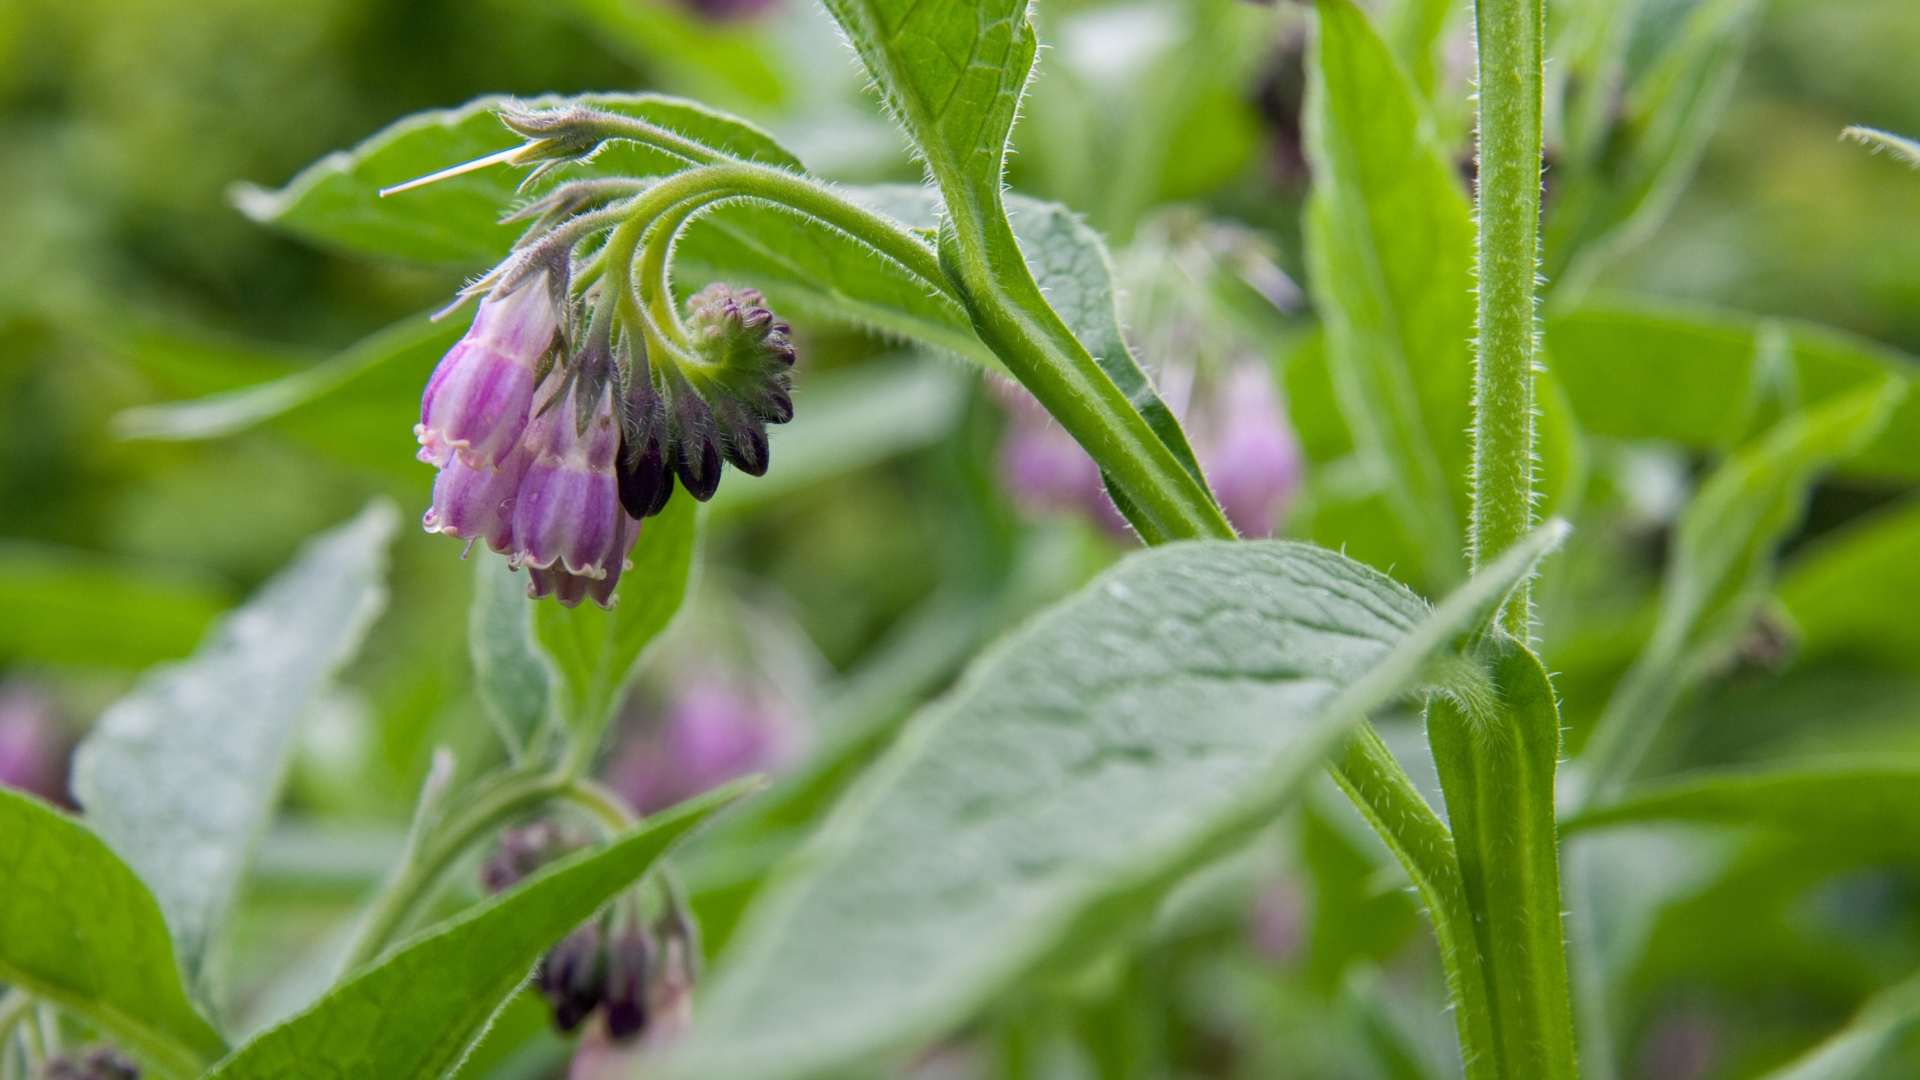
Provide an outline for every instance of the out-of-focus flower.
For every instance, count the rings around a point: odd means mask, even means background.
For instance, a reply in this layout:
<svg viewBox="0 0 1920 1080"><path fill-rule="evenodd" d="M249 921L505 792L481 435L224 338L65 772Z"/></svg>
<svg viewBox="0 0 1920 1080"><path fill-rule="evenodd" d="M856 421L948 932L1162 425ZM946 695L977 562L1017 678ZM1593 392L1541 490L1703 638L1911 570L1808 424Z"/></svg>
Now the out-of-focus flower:
<svg viewBox="0 0 1920 1080"><path fill-rule="evenodd" d="M1699 1080L1715 1072L1722 1056L1723 1033L1721 1027L1710 1014L1696 1005L1683 1005L1668 1010L1653 1021L1644 1038L1640 1051L1641 1075L1666 1080Z"/></svg>
<svg viewBox="0 0 1920 1080"><path fill-rule="evenodd" d="M1301 450L1270 374L1257 362L1241 362L1222 375L1218 381L1195 387L1182 419L1201 469L1227 517L1243 536L1271 537L1283 526L1282 513L1298 493L1301 480ZM1020 506L1031 513L1078 512L1118 537L1132 533L1109 496L1097 465L1024 389L998 380L995 393L1008 411L1009 423L1000 447L1000 473Z"/></svg>
<svg viewBox="0 0 1920 1080"><path fill-rule="evenodd" d="M421 461L444 467L455 454L474 469L497 470L513 453L528 422L539 365L554 342L558 328L558 315L546 284L546 273L538 272L508 288L498 289L482 301L469 331L435 368L423 393L421 421L415 428Z"/></svg>
<svg viewBox="0 0 1920 1080"><path fill-rule="evenodd" d="M1281 515L1298 493L1301 480L1301 451L1272 378L1264 366L1254 361L1237 363L1212 388L1205 412L1189 409L1196 454L1205 475L1226 516L1243 536L1266 537L1275 534Z"/></svg>
<svg viewBox="0 0 1920 1080"><path fill-rule="evenodd" d="M588 839L582 832L545 820L539 820L522 827L504 830L498 839L495 850L481 868L480 876L483 887L491 894L503 892L547 864L588 846Z"/></svg>
<svg viewBox="0 0 1920 1080"><path fill-rule="evenodd" d="M1026 389L1004 379L993 378L988 385L1009 416L999 449L999 466L1003 480L1021 509L1031 514L1076 513L1086 516L1117 537L1130 535L1130 528L1110 498L1097 464Z"/></svg>
<svg viewBox="0 0 1920 1080"><path fill-rule="evenodd" d="M607 773L608 783L643 814L652 813L753 772L776 772L793 763L801 746L801 729L792 714L771 694L744 689L734 681L712 672L693 677L676 692L659 724L631 734L616 753Z"/></svg>
<svg viewBox="0 0 1920 1080"><path fill-rule="evenodd" d="M643 924L635 920L616 934L610 946L604 997L605 1031L614 1041L627 1041L637 1037L647 1028L649 1014L647 985L655 950L650 936Z"/></svg>
<svg viewBox="0 0 1920 1080"><path fill-rule="evenodd" d="M599 924L590 922L576 929L546 954L539 966L536 977L538 988L552 1010L556 1026L563 1032L573 1032L592 1014L601 1001L605 990L606 958Z"/></svg>
<svg viewBox="0 0 1920 1080"><path fill-rule="evenodd" d="M1264 959L1276 965L1287 965L1298 956L1303 942L1305 925L1305 905L1299 887L1292 881L1285 878L1276 878L1261 885L1256 894L1248 923L1248 934L1255 951Z"/></svg>
<svg viewBox="0 0 1920 1080"><path fill-rule="evenodd" d="M52 704L38 688L16 679L0 687L0 785L33 794L50 802L68 804L66 788L69 746Z"/></svg>
<svg viewBox="0 0 1920 1080"><path fill-rule="evenodd" d="M41 1075L47 1080L139 1080L141 1072L137 1065L110 1047L100 1046L78 1055L56 1055L45 1062Z"/></svg>
<svg viewBox="0 0 1920 1080"><path fill-rule="evenodd" d="M741 21L765 16L779 7L782 0L681 0L681 5L707 20L717 22Z"/></svg>

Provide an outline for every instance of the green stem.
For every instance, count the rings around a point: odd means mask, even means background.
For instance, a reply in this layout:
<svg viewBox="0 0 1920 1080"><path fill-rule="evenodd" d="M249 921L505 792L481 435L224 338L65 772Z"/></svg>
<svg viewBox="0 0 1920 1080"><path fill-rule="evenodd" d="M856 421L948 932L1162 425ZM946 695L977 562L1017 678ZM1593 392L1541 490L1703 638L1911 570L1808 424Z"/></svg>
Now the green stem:
<svg viewBox="0 0 1920 1080"><path fill-rule="evenodd" d="M1452 835L1413 785L1371 724L1364 723L1348 744L1340 760L1330 766L1333 775L1411 877L1431 918L1448 980L1467 1080L1500 1080L1502 1073L1493 1010L1474 933L1474 914L1467 897Z"/></svg>
<svg viewBox="0 0 1920 1080"><path fill-rule="evenodd" d="M1479 157L1478 254L1478 343L1476 352L1473 445L1473 499L1469 547L1470 564L1476 571L1530 531L1534 520L1534 435L1535 295L1538 266L1542 135L1544 9L1541 0L1476 0L1475 19L1478 48ZM1502 612L1498 623L1515 638L1527 640L1530 622L1529 587L1522 581Z"/></svg>
<svg viewBox="0 0 1920 1080"><path fill-rule="evenodd" d="M1188 472L1049 305L1025 263L996 193L991 207L956 200L949 191L939 254L962 295L979 337L1111 478L1150 525L1141 531L1149 539L1232 539L1237 535L1201 484Z"/></svg>
<svg viewBox="0 0 1920 1080"><path fill-rule="evenodd" d="M1510 1080L1573 1080L1577 1068L1563 924L1555 814L1555 775L1560 747L1560 721L1554 693L1539 659L1515 639L1496 633L1483 641L1479 653L1494 676L1489 700L1436 698L1428 709L1428 733L1447 802L1465 899L1474 916L1469 924L1490 1003L1503 1075Z"/></svg>
<svg viewBox="0 0 1920 1080"><path fill-rule="evenodd" d="M467 793L462 807L444 816L438 813L434 791L423 792L421 811L416 816L416 832L399 866L370 905L354 945L343 962L341 972L350 972L371 960L383 950L453 860L476 840L532 807L567 793L576 780L565 768L534 772L516 770L495 774Z"/></svg>

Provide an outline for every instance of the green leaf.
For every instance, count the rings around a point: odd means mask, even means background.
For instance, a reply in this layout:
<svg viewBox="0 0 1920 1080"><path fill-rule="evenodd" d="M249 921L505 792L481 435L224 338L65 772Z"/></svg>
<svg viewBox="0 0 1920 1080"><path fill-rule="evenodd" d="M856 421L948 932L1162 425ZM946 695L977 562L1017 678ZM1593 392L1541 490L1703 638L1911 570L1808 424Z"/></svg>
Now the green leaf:
<svg viewBox="0 0 1920 1080"><path fill-rule="evenodd" d="M729 99L763 107L781 104L784 87L771 60L780 43L775 35L762 32L751 20L743 24L716 21L670 0L556 0L561 5L574 11L611 50L628 55L644 70L663 79L662 85L704 99Z"/></svg>
<svg viewBox="0 0 1920 1080"><path fill-rule="evenodd" d="M1830 837L1839 841L1908 850L1920 839L1920 804L1912 796L1920 787L1920 761L1875 759L1834 761L1783 768L1732 770L1689 776L1632 790L1617 803L1569 818L1561 827L1568 832L1646 821L1684 821L1736 825L1758 825Z"/></svg>
<svg viewBox="0 0 1920 1080"><path fill-rule="evenodd" d="M658 516L646 520L630 558L633 567L623 573L614 608L605 611L587 602L569 610L549 601L535 605L535 637L552 659L562 685L563 714L575 730L592 735L578 751L589 754L597 748L598 734L636 670L643 651L671 621L689 590L697 553L699 504L681 491Z"/></svg>
<svg viewBox="0 0 1920 1080"><path fill-rule="evenodd" d="M1436 697L1428 711L1428 734L1444 792L1464 889L1473 918L1471 930L1489 994L1501 1075L1514 1078L1573 1080L1576 1064L1571 1001L1565 953L1554 809L1556 767L1560 750L1560 719L1553 688L1537 657L1521 644L1503 638L1486 643L1492 682L1488 699Z"/></svg>
<svg viewBox="0 0 1920 1080"><path fill-rule="evenodd" d="M1359 453L1384 481L1385 499L1419 554L1418 578L1439 589L1461 580L1472 375L1468 346L1474 319L1471 268L1474 231L1467 203L1451 170L1428 139L1419 107L1391 54L1360 11L1346 0L1322 2L1306 112L1307 147L1317 178L1306 220L1309 258L1336 396Z"/></svg>
<svg viewBox="0 0 1920 1080"><path fill-rule="evenodd" d="M1880 344L1814 324L1758 319L1738 313L1612 300L1547 319L1544 336L1556 379L1564 388L1583 426L1592 433L1628 439L1664 439L1697 448L1729 449L1759 433L1776 413L1821 403L1890 378L1910 385L1920 378L1920 361ZM1920 394L1910 394L1876 438L1838 466L1848 475L1920 480ZM1784 373L1768 338L1788 354Z"/></svg>
<svg viewBox="0 0 1920 1080"><path fill-rule="evenodd" d="M1884 1069L1885 1059L1920 1021L1920 976L1915 976L1874 996L1843 1029L1787 1065L1766 1074L1760 1080L1872 1080L1889 1075Z"/></svg>
<svg viewBox="0 0 1920 1080"><path fill-rule="evenodd" d="M749 787L752 782L726 787L655 816L604 844L549 865L514 888L393 949L346 980L309 1009L255 1037L209 1073L208 1080L380 1077L395 1080L437 1080L456 1067L547 948L641 877L676 840Z"/></svg>
<svg viewBox="0 0 1920 1080"><path fill-rule="evenodd" d="M83 825L28 797L0 787L0 935L0 978L86 1017L164 1074L185 1080L226 1051L222 1039L192 1007L181 985L169 935L156 902L132 871Z"/></svg>
<svg viewBox="0 0 1920 1080"><path fill-rule="evenodd" d="M1865 661L1890 670L1920 671L1920 620L1913 616L1920 602L1920 503L1908 503L1849 526L1843 533L1822 540L1817 548L1795 561L1781 580L1779 595L1802 633L1802 654L1808 658Z"/></svg>
<svg viewBox="0 0 1920 1080"><path fill-rule="evenodd" d="M1587 800L1612 798L1627 781L1675 703L1697 677L1700 667L1745 632L1756 608L1771 588L1774 547L1800 519L1810 487L1818 476L1874 439L1905 394L1905 385L1889 380L1780 421L1765 437L1735 453L1712 474L1680 516L1669 555L1658 621L1650 640L1622 680L1597 725L1586 751L1593 770L1586 793Z"/></svg>
<svg viewBox="0 0 1920 1080"><path fill-rule="evenodd" d="M1592 62L1597 70L1580 71L1573 81L1585 94L1568 103L1566 158L1553 170L1564 184L1543 229L1543 274L1565 297L1575 297L1608 262L1648 237L1668 215L1690 179L1734 87L1755 23L1759 0L1706 0L1688 5L1588 4L1601 18L1641 19L1595 36L1611 47Z"/></svg>
<svg viewBox="0 0 1920 1080"><path fill-rule="evenodd" d="M1159 891L1203 858L1266 822L1360 716L1410 688L1427 658L1488 612L1560 532L1553 528L1431 613L1403 586L1334 552L1288 542L1172 544L1135 554L980 657L949 698L923 711L756 903L714 976L691 1047L674 1075L726 1076L735 1080L809 1076L938 1036L1073 938L1099 926L1115 906Z"/></svg>
<svg viewBox="0 0 1920 1080"><path fill-rule="evenodd" d="M383 453L413 444L411 419L419 409L422 364L429 372L472 322L472 310L437 322L421 314L373 333L331 357L280 379L243 386L194 400L132 407L113 416L113 431L120 438L154 438L171 442L228 436L272 420L311 443L351 459L367 456L367 438L376 424L400 432L371 442ZM398 380L384 370L400 368Z"/></svg>
<svg viewBox="0 0 1920 1080"><path fill-rule="evenodd" d="M149 671L128 695L109 706L75 754L73 788L95 830L142 876L164 912L190 986L203 1001L213 999L208 961L248 861L276 807L298 724L334 672L358 650L361 637L385 604L386 548L398 519L394 507L381 499L352 521L308 543L295 560L223 621L189 660Z"/></svg>
<svg viewBox="0 0 1920 1080"><path fill-rule="evenodd" d="M232 601L226 588L197 574L121 561L91 553L14 542L0 543L0 608L9 614L0 624L0 656L77 664L136 668L189 654L210 621Z"/></svg>
<svg viewBox="0 0 1920 1080"><path fill-rule="evenodd" d="M533 639L533 603L526 594L526 579L502 560L482 557L476 560L476 586L468 622L468 643L475 676L475 690L515 762L520 760L534 747L547 719L552 693L552 672Z"/></svg>
<svg viewBox="0 0 1920 1080"><path fill-rule="evenodd" d="M735 157L798 170L800 164L767 134L745 122L690 101L650 94L600 94L571 98L480 98L457 109L419 113L395 123L349 151L332 154L309 167L281 190L271 192L247 185L235 190L235 201L249 217L334 248L422 261L470 265L498 262L521 231L498 220L502 208L511 205L526 171L508 167L487 168L382 199L378 190L518 145L520 141L494 114L505 103L547 108L575 101L644 119ZM629 143L614 143L586 164L562 171L562 177L667 175L688 166L679 158Z"/></svg>
<svg viewBox="0 0 1920 1080"><path fill-rule="evenodd" d="M964 191L977 206L997 208L1005 151L1021 95L1033 65L1037 42L1024 0L986 0L965 4L928 4L910 0L826 0L826 6L847 34L876 83L890 112L905 128L949 199Z"/></svg>

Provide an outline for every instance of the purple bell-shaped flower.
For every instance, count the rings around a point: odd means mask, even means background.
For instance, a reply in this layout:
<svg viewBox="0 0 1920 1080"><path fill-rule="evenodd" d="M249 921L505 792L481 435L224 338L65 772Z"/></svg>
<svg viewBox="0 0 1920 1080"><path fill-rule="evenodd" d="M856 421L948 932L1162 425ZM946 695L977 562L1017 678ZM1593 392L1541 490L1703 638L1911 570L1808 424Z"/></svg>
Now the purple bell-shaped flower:
<svg viewBox="0 0 1920 1080"><path fill-rule="evenodd" d="M1209 483L1227 518L1243 536L1264 538L1274 535L1283 513L1298 493L1301 481L1301 451L1271 375L1257 361L1236 364L1215 384L1204 423L1195 422L1196 452Z"/></svg>
<svg viewBox="0 0 1920 1080"><path fill-rule="evenodd" d="M615 549L623 515L614 465L622 433L613 409L611 384L577 377L564 383L564 396L545 405L527 426L524 443L533 456L518 490L513 511L514 563L539 570L558 568L578 577L603 578L626 554ZM581 393L595 393L597 398L582 408Z"/></svg>
<svg viewBox="0 0 1920 1080"><path fill-rule="evenodd" d="M514 283L510 290L497 290L482 301L468 334L441 360L423 392L421 422L415 427L420 460L443 468L455 455L474 469L499 470L519 444L528 422L538 367L557 334L558 316L543 270Z"/></svg>

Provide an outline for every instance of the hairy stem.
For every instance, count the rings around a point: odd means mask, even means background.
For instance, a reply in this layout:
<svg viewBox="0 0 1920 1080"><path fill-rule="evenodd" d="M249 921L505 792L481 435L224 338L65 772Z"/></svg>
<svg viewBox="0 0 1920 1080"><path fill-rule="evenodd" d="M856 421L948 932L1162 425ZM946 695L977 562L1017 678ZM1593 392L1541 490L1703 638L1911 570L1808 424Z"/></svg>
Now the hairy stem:
<svg viewBox="0 0 1920 1080"><path fill-rule="evenodd" d="M1541 0L1476 0L1475 19L1478 48L1479 162L1478 181L1478 341L1476 349L1473 442L1473 493L1469 547L1469 562L1476 571L1530 531L1534 516L1534 438L1535 293L1538 264L1542 135L1544 10ZM1502 628L1524 642L1530 622L1529 586L1523 581L1499 616Z"/></svg>
<svg viewBox="0 0 1920 1080"><path fill-rule="evenodd" d="M1410 875L1433 924L1449 985L1467 1080L1499 1080L1502 1076L1493 1012L1474 934L1474 913L1468 902L1452 835L1413 785L1371 724L1362 724L1339 760L1329 765L1333 776Z"/></svg>

